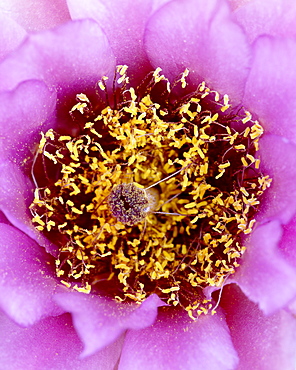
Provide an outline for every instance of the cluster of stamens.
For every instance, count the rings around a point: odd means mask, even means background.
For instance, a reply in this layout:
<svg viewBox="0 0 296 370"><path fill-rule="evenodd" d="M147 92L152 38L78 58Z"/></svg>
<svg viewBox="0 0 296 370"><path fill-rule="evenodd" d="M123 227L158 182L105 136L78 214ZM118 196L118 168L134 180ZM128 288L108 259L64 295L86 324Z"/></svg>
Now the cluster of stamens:
<svg viewBox="0 0 296 370"><path fill-rule="evenodd" d="M112 92L117 101L96 113L88 97L82 93L77 95L77 102L70 112L80 121L81 131L76 137L60 134L51 130L42 135L32 172L36 185L35 196L31 208L34 225L59 247L59 256L56 262L56 274L67 287L86 293L106 288L107 293L121 301L130 300L141 302L151 294L156 292L167 304L183 307L193 319L204 313L214 313L215 302L204 297L203 289L209 286L222 287L225 280L236 271L244 251L243 237L252 231L255 221L254 217L259 205L259 198L270 185L271 179L260 172L260 161L256 155L263 129L248 111L233 111L227 95L221 96L201 83L196 90L178 99L172 94L173 88L186 90L187 69L173 87L158 69L148 76L140 91L128 87L127 66L117 66L117 89ZM106 78L103 78L97 86L106 93ZM46 185L41 187L37 172L46 179Z"/></svg>

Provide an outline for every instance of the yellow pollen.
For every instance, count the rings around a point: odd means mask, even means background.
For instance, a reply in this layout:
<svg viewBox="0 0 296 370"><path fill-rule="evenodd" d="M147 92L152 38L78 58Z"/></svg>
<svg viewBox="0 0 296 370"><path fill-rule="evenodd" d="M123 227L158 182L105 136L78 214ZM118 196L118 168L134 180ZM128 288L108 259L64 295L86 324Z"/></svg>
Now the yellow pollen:
<svg viewBox="0 0 296 370"><path fill-rule="evenodd" d="M235 273L244 252L243 237L251 233L255 225L254 215L260 203L260 197L271 184L271 179L260 172L260 160L256 158L263 129L257 120L253 122L251 112L244 111L235 119L245 126L237 131L231 123L233 112L228 95L222 96L202 82L192 94L176 99L174 88L179 91L187 87L188 68L183 72L176 82L171 84L158 68L148 75L143 88L128 87L129 81L127 65L119 65L115 72L113 106L107 104L96 110L99 105L82 92L76 95L76 102L70 112L81 128L76 137L57 133L52 130L42 133L32 173L36 184L48 182L46 186L36 188L31 206L32 220L37 230L44 232L48 238L58 245L60 255L56 261L56 274L67 288L87 294L103 287L111 290L115 300L141 302L154 292L169 305L182 307L194 321L203 314L215 314L217 305L214 300L205 298L204 289L209 286L221 288L229 276ZM101 77L97 89L108 95L107 77Z"/></svg>

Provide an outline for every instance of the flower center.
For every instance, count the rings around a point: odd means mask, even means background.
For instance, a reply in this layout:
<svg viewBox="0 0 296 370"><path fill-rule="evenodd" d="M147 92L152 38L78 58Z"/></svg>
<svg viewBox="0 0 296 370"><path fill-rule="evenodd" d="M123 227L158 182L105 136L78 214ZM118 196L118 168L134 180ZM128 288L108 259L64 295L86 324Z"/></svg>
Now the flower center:
<svg viewBox="0 0 296 370"><path fill-rule="evenodd" d="M87 293L101 290L120 301L131 300L141 302L154 292L169 304L183 307L193 319L204 313L215 313L214 302L205 298L203 291L207 286L222 287L226 279L236 271L244 251L243 236L251 232L255 222L254 216L259 206L259 198L270 185L272 179L260 173L260 161L256 156L263 129L257 121L253 121L250 113L241 109L232 109L227 95L221 96L201 83L195 92L187 92L187 69L172 87L159 68L151 73L137 90L128 87L127 66L118 66L111 95L107 92L106 77L99 82L98 87L106 93L106 107L94 108L98 103L92 102L82 93L77 95L77 101L70 113L81 128L77 137L62 135L51 130L43 134L34 163L35 198L30 206L35 226L59 247L59 256L56 262L57 275L66 286Z"/></svg>
<svg viewBox="0 0 296 370"><path fill-rule="evenodd" d="M117 220L126 225L133 226L139 222L144 221L149 211L151 211L153 203L156 203L155 198L156 198L153 194L149 193L143 189L139 188L136 184L132 183L128 184L124 183L115 186L112 190L108 198L108 203L109 209L111 213Z"/></svg>

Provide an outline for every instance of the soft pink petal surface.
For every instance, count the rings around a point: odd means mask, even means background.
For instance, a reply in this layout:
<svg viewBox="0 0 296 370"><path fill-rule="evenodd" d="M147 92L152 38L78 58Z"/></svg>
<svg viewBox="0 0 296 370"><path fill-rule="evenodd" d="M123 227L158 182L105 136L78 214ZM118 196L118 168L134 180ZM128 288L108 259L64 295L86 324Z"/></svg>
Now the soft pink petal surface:
<svg viewBox="0 0 296 370"><path fill-rule="evenodd" d="M45 131L51 127L56 105L56 92L48 89L44 82L36 80L29 80L19 84L14 90L0 93L0 98L1 102L0 109L1 133L0 140L1 144L0 149L1 158L6 157L15 162L19 163L31 156L36 144L38 143L41 137L40 132Z"/></svg>
<svg viewBox="0 0 296 370"><path fill-rule="evenodd" d="M295 318L296 314L296 299L294 299L289 305L286 310L287 311L293 314Z"/></svg>
<svg viewBox="0 0 296 370"><path fill-rule="evenodd" d="M48 0L1 0L0 9L3 13L12 18L29 32L42 30L51 28L69 20L70 18L65 0L56 0L52 1Z"/></svg>
<svg viewBox="0 0 296 370"><path fill-rule="evenodd" d="M296 92L295 88L296 78L296 71L294 62L296 58L296 41L288 39L276 39L271 37L261 36L256 42L253 48L254 52L249 76L247 81L244 99L244 106L258 116L266 131L288 138L296 143L296 126L295 122L296 110L296 105L293 103L296 99Z"/></svg>
<svg viewBox="0 0 296 370"><path fill-rule="evenodd" d="M243 244L248 248L243 257L241 264L233 279L240 287L249 299L258 304L261 310L266 314L270 314L286 306L296 295L296 271L292 266L284 257L278 248L278 244L282 236L282 229L279 221L272 221L255 229L251 235Z"/></svg>
<svg viewBox="0 0 296 370"><path fill-rule="evenodd" d="M0 90L12 89L22 81L29 79L41 79L49 86L57 89L59 97L64 99L65 95L69 93L79 93L90 87L95 88L96 84L103 75L109 75L114 73L114 57L105 35L97 23L91 20L82 20L84 21L69 22L51 31L46 31L31 35L16 53L7 58L0 66Z"/></svg>
<svg viewBox="0 0 296 370"><path fill-rule="evenodd" d="M6 224L0 224L1 245L0 274L0 306L12 319L21 325L27 326L32 324L43 318L48 316L61 314L64 311L54 303L52 299L53 294L59 290L59 286L58 281L54 278L54 274L48 266L50 260L47 254L34 241L17 229Z"/></svg>
<svg viewBox="0 0 296 370"><path fill-rule="evenodd" d="M8 160L2 160L0 164L0 208L10 222L15 226L40 244L45 247L48 252L56 256L57 248L51 243L39 232L34 228L31 222L32 217L29 210L29 206L33 199L33 186L31 181L22 172L19 166Z"/></svg>
<svg viewBox="0 0 296 370"><path fill-rule="evenodd" d="M258 0L252 0L246 2L243 6L239 6L234 13L235 19L244 29L250 42L253 42L258 36L266 34L275 36L294 37L296 36L296 2L289 0L270 0L266 1Z"/></svg>
<svg viewBox="0 0 296 370"><path fill-rule="evenodd" d="M74 325L85 346L83 356L89 355L111 343L129 328L140 329L152 325L157 315L157 307L165 305L155 294L149 297L139 306L135 304L126 304L117 302L113 300L95 295L87 295L76 293L67 293L65 294L59 294L54 298L61 307L72 314Z"/></svg>
<svg viewBox="0 0 296 370"><path fill-rule="evenodd" d="M129 330L126 336L119 365L119 370L164 370L168 369L173 370L202 370L206 369L217 370L228 370L235 369L238 359L230 338L229 331L222 313L218 313L213 316L202 316L195 322L191 319L185 311L171 310L169 311L160 313L156 322L153 326L140 330Z"/></svg>
<svg viewBox="0 0 296 370"><path fill-rule="evenodd" d="M243 6L252 1L253 0L229 0L230 7L233 11L237 9L242 6Z"/></svg>
<svg viewBox="0 0 296 370"><path fill-rule="evenodd" d="M104 29L111 46L116 56L116 60L117 64L127 64L131 73L130 77L134 83L138 83L151 68L143 46L143 39L145 24L153 12L168 0L147 1L139 0L87 0L82 2L78 0L67 0L70 12L73 19L92 18L97 21L100 26Z"/></svg>
<svg viewBox="0 0 296 370"><path fill-rule="evenodd" d="M9 224L10 224L8 220L4 214L4 213L0 211L0 223Z"/></svg>
<svg viewBox="0 0 296 370"><path fill-rule="evenodd" d="M242 96L249 65L249 55L250 51L242 31L232 20L228 4L223 0L187 0L183 1L175 0L164 6L152 16L146 28L145 45L148 55L154 67L161 67L167 77L174 79L187 68L191 70L191 80L195 85L203 79L213 88L217 89L221 93L227 93L234 100L240 100Z"/></svg>
<svg viewBox="0 0 296 370"><path fill-rule="evenodd" d="M264 221L267 219L276 219L285 224L289 221L296 211L296 189L295 185L296 181L296 145L285 138L279 136L266 134L260 139L259 146L260 148L259 157L261 161L261 169L264 175L268 175L273 179L270 187L263 196L262 203L259 210L260 211L256 218L260 221Z"/></svg>
<svg viewBox="0 0 296 370"><path fill-rule="evenodd" d="M292 315L282 310L268 317L263 314L259 309L257 305L247 299L241 291L233 283L224 288L221 305L225 311L227 323L229 327L234 345L238 353L240 361L237 370L277 370L281 369L286 370L294 370L296 359L295 353L296 343L296 320Z"/></svg>
<svg viewBox="0 0 296 370"><path fill-rule="evenodd" d="M119 357L121 349L122 341L120 340L91 356L81 360L79 356L83 346L76 333L72 323L70 315L66 314L58 317L49 317L28 328L22 328L12 322L4 315L0 312L0 330L2 334L0 342L0 356L1 370L19 370L21 369L40 370L113 370Z"/></svg>
<svg viewBox="0 0 296 370"><path fill-rule="evenodd" d="M6 14L0 9L0 62L13 50L23 41L26 35L26 31L16 22Z"/></svg>
<svg viewBox="0 0 296 370"><path fill-rule="evenodd" d="M295 214L288 224L283 226L283 234L279 244L279 247L281 251L285 257L289 262L291 264L296 268L296 214Z"/></svg>

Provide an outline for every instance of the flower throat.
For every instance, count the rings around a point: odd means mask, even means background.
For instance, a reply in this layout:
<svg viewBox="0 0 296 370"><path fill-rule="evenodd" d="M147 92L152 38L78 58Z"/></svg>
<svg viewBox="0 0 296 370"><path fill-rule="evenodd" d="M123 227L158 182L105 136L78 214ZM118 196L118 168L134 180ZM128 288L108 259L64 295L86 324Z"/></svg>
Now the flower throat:
<svg viewBox="0 0 296 370"><path fill-rule="evenodd" d="M79 133L74 137L49 130L42 134L32 171L36 187L34 199L30 207L34 225L59 247L59 255L56 261L56 274L67 287L85 293L102 292L118 300L141 302L154 292L168 304L184 308L193 320L201 314L215 313L216 303L203 294L205 287L221 288L228 277L235 273L244 252L243 237L252 231L255 221L254 216L260 203L259 198L270 185L271 179L260 172L260 161L256 155L263 129L245 109L232 109L227 95L221 96L202 82L194 92L188 92L187 69L172 86L158 68L149 74L137 89L128 86L127 66L118 66L114 79L112 93L108 92L106 76L98 84L98 89L106 95L104 105L97 109L98 104L82 93L76 96L77 102L70 111L73 120L79 124Z"/></svg>

